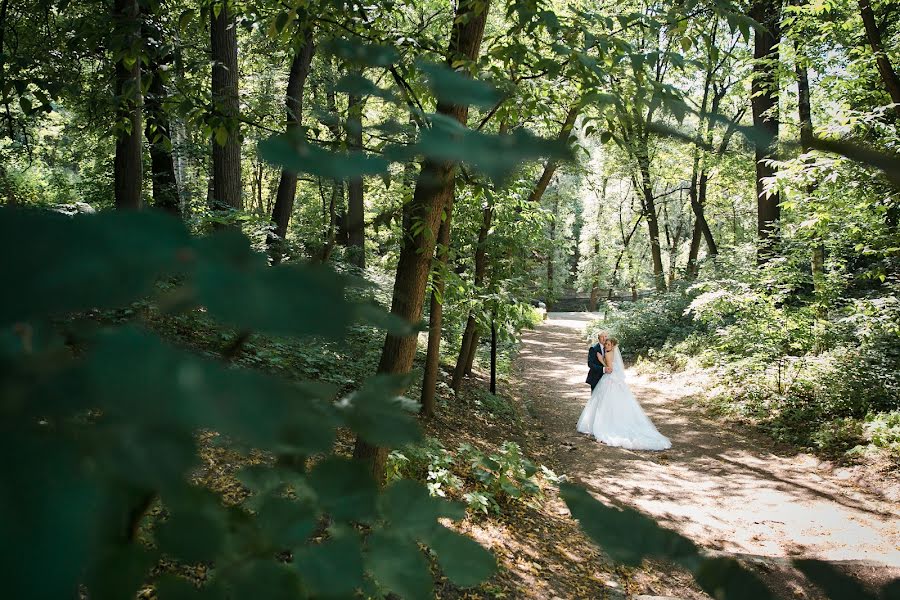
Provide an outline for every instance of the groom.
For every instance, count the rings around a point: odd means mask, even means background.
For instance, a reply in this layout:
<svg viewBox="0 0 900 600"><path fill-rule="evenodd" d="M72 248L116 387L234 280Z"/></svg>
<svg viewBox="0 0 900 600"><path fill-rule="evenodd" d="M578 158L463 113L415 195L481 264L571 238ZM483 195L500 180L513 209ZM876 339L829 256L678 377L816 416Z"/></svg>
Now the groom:
<svg viewBox="0 0 900 600"><path fill-rule="evenodd" d="M608 332L602 331L598 333L598 343L592 346L589 350L587 363L588 363L589 370L586 381L590 386L592 392L605 373L610 370L604 366L602 361L605 354L605 343L608 337Z"/></svg>

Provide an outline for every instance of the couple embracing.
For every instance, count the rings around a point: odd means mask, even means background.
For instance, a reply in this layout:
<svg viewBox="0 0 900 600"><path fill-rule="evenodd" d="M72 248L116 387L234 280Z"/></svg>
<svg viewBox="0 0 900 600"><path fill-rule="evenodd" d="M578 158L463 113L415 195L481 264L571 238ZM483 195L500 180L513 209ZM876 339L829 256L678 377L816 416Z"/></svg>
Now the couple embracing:
<svg viewBox="0 0 900 600"><path fill-rule="evenodd" d="M636 450L664 450L671 447L670 440L658 432L636 400L625 380L625 370L616 339L609 336L605 330L597 335L598 343L591 347L588 354L589 371L586 382L591 385L591 397L581 414L577 426L579 432L589 434L605 444Z"/></svg>

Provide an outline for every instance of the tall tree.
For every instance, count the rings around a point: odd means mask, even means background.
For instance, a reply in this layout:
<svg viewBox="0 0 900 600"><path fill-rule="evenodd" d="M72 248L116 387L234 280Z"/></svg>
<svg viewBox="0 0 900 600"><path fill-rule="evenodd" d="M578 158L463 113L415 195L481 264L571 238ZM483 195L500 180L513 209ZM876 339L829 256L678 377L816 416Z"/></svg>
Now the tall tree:
<svg viewBox="0 0 900 600"><path fill-rule="evenodd" d="M538 180L528 199L530 203L536 204L540 201L558 167L559 161L551 159L547 161L541 175ZM576 101L568 110L557 138L566 142L571 135L582 106L581 101Z"/></svg>
<svg viewBox="0 0 900 600"><path fill-rule="evenodd" d="M165 102L168 95L165 84L166 68L172 61L172 56L159 42L163 36L158 28L154 32L148 23L144 39L155 39L159 45L149 50L148 70L150 79L144 101L146 117L145 134L148 142L151 161L151 176L154 207L177 216L181 214L179 186L176 176L175 163L172 151L172 134L169 116L165 107Z"/></svg>
<svg viewBox="0 0 900 600"><path fill-rule="evenodd" d="M211 90L214 113L219 122L212 148L212 207L216 210L239 210L243 208L241 180L241 146L239 116L240 111L237 31L233 0L224 0L212 4L210 12L211 54L212 66Z"/></svg>
<svg viewBox="0 0 900 600"><path fill-rule="evenodd" d="M808 74L807 61L799 45L795 43L796 56L795 65L795 70L798 92L798 113L800 125L800 136L801 148L804 153L810 152L812 148L813 136L813 127L810 86ZM813 282L817 294L821 297L824 288L825 262L825 247L823 241L820 239L813 245L811 263ZM817 308L821 318L825 318L825 304L819 301ZM815 184L809 184L806 188L806 193L811 196L815 191Z"/></svg>
<svg viewBox="0 0 900 600"><path fill-rule="evenodd" d="M469 311L464 331L460 350L451 379L451 388L455 391L459 391L468 363L469 357L473 352L473 347L477 345L478 328L474 306ZM487 239L493 217L494 211L492 204L482 208L482 221L479 229L474 260L474 266L473 289L478 290L483 286L487 265L487 255L486 251Z"/></svg>
<svg viewBox="0 0 900 600"><path fill-rule="evenodd" d="M141 86L140 9L138 0L115 0L113 7L113 19L115 40L111 47L118 49L119 58L115 65L115 89L117 105L116 116L116 140L114 166L114 196L116 209L140 209L142 205L142 148L141 107L142 101Z"/></svg>
<svg viewBox="0 0 900 600"><path fill-rule="evenodd" d="M286 131L299 136L302 122L303 96L304 88L310 71L312 59L315 51L313 28L301 23L297 42L299 46L296 51L291 64L286 92ZM275 203L273 207L271 219L274 229L268 240L269 250L273 262L279 262L282 254L281 245L286 235L295 200L298 176L296 172L284 168L281 173Z"/></svg>
<svg viewBox="0 0 900 600"><path fill-rule="evenodd" d="M441 216L454 191L457 164L455 162L426 158L423 162L409 209L414 231L405 235L398 262L392 301L392 313L412 323L420 321L430 263ZM474 61L479 55L490 4L490 0L461 0L457 5L447 56L447 64L452 67ZM378 368L379 373L405 374L410 371L415 354L417 335L402 336L387 334ZM367 462L378 481L383 481L387 449L374 446L357 437L354 452L355 457ZM443 99L438 103L437 112L466 125L468 118L468 105L453 103Z"/></svg>
<svg viewBox="0 0 900 600"><path fill-rule="evenodd" d="M884 49L879 29L869 0L858 0L859 8L869 45L875 55L877 67L884 86L890 97L897 115L900 116L900 79L894 69L889 57Z"/></svg>
<svg viewBox="0 0 900 600"><path fill-rule="evenodd" d="M429 310L429 329L427 353L420 400L421 404L421 414L428 419L433 416L435 411L435 393L440 360L440 348L442 335L443 308L446 279L446 269L449 253L451 225L452 221L453 197L451 197L445 210L445 214L440 226L438 237L437 254L432 271L432 289Z"/></svg>
<svg viewBox="0 0 900 600"><path fill-rule="evenodd" d="M365 268L365 230L364 181L362 176L355 176L348 181L348 191L347 227L349 259L351 263L361 268ZM362 122L363 101L362 97L356 94L348 94L347 136L348 148L352 151L361 151L363 147Z"/></svg>
<svg viewBox="0 0 900 600"><path fill-rule="evenodd" d="M761 28L754 29L754 62L751 89L751 104L753 124L756 131L755 144L757 211L757 233L759 240L759 260L763 261L771 255L775 232L780 216L780 198L777 191L766 192L765 180L774 176L777 171L771 162L777 159L777 146L779 130L778 100L779 96L777 75L779 55L778 45L780 38L781 0L753 0L750 7L750 16L760 24Z"/></svg>

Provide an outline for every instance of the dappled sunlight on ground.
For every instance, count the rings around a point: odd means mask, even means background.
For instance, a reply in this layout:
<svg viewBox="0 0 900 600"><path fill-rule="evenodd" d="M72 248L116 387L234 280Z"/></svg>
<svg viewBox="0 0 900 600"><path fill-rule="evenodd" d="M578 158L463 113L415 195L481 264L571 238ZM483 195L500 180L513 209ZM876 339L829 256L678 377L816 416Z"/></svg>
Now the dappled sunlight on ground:
<svg viewBox="0 0 900 600"><path fill-rule="evenodd" d="M726 426L705 416L690 400L703 386L684 375L651 378L628 371L628 381L640 403L662 433L672 439L673 449L661 453L632 451L605 446L575 431L575 423L591 392L585 383L588 342L584 331L593 315L585 313L551 313L537 331L526 334L517 364L521 394L532 402L530 411L542 426L548 451L571 476L582 481L604 502L634 506L710 549L785 565L788 558L806 557L859 566L869 565L878 572L876 580L900 576L900 514L897 507L815 468L818 462L806 455L778 456L767 449L769 442L755 433Z"/></svg>

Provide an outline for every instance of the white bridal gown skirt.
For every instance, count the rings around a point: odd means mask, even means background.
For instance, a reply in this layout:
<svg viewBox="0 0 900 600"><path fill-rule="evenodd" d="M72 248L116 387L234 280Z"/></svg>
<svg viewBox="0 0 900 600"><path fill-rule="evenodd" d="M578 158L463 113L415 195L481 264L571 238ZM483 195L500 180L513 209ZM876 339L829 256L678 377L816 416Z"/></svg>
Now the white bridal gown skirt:
<svg viewBox="0 0 900 600"><path fill-rule="evenodd" d="M605 444L635 450L663 450L671 448L671 441L658 431L637 402L628 386L618 373L605 374L594 390L578 421L577 430L582 433L590 434Z"/></svg>

